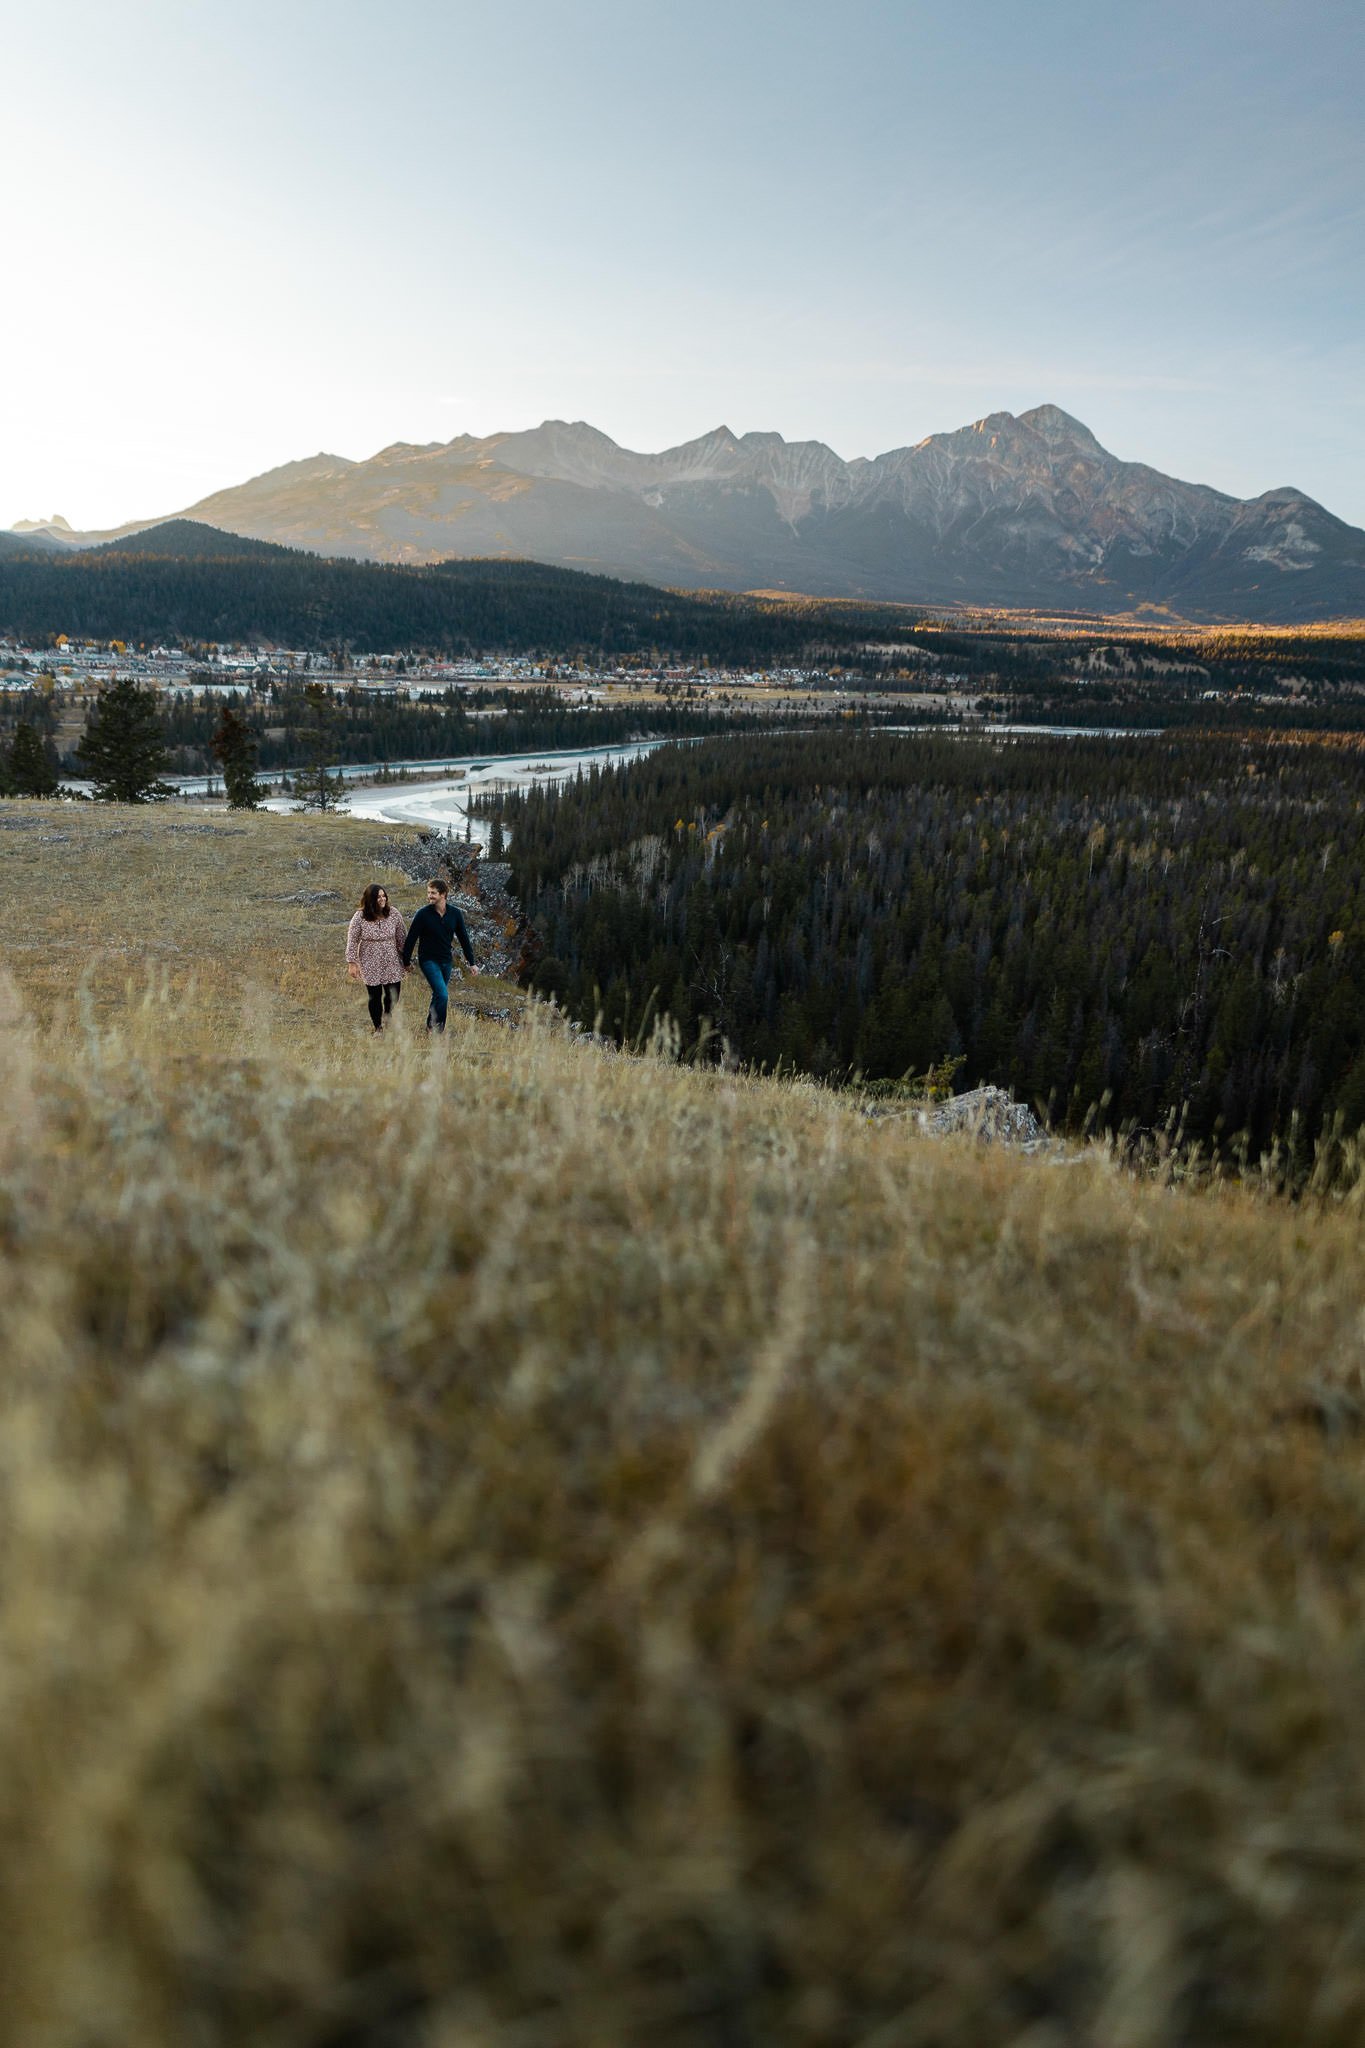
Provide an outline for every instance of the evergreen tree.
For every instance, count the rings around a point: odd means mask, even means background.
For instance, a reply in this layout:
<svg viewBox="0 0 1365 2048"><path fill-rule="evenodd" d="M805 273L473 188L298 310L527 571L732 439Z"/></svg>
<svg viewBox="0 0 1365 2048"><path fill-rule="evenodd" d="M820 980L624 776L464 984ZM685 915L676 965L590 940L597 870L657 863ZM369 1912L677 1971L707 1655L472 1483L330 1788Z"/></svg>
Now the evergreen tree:
<svg viewBox="0 0 1365 2048"><path fill-rule="evenodd" d="M254 774L258 754L257 742L243 717L232 705L224 703L211 744L211 751L221 765L228 804L233 808L253 810L259 807L263 791Z"/></svg>
<svg viewBox="0 0 1365 2048"><path fill-rule="evenodd" d="M344 785L343 779L331 766L335 753L335 730L336 714L327 691L321 683L310 683L305 690L308 707L308 723L306 739L308 758L307 766L296 779L296 790L307 808L325 812L335 808Z"/></svg>
<svg viewBox="0 0 1365 2048"><path fill-rule="evenodd" d="M160 777L169 764L155 694L128 678L112 683L103 690L91 712L80 748L80 759L95 784L95 794L100 800L136 803L161 799L175 793Z"/></svg>
<svg viewBox="0 0 1365 2048"><path fill-rule="evenodd" d="M8 763L8 781L14 794L49 798L57 793L58 775L50 747L46 746L35 728L27 722L21 722L16 729Z"/></svg>

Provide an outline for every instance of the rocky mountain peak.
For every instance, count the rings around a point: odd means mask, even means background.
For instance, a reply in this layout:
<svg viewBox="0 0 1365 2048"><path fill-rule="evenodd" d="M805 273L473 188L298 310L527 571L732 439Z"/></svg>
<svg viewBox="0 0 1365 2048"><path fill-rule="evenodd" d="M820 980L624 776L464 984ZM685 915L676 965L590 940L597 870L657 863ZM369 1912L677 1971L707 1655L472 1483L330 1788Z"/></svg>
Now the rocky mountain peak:
<svg viewBox="0 0 1365 2048"><path fill-rule="evenodd" d="M1047 403L1018 415L1018 424L1031 430L1051 446L1079 449L1093 456L1106 456L1106 452L1088 427L1056 405Z"/></svg>
<svg viewBox="0 0 1365 2048"><path fill-rule="evenodd" d="M361 466L352 459L321 451L313 457L300 459L272 468L250 479L244 488L285 483L301 483L326 480Z"/></svg>
<svg viewBox="0 0 1365 2048"><path fill-rule="evenodd" d="M621 452L618 444L602 430L583 420L568 421L558 418L547 418L541 422L539 428L529 431L555 442L584 445L596 448L607 448Z"/></svg>

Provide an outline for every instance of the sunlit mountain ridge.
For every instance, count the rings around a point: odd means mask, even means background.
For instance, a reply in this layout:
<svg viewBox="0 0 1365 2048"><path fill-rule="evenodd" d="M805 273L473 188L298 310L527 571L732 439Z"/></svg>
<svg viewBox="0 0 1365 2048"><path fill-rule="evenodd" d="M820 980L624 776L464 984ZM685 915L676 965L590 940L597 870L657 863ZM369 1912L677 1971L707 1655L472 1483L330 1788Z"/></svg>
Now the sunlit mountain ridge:
<svg viewBox="0 0 1365 2048"><path fill-rule="evenodd" d="M1052 404L1016 416L1004 411L875 457L845 461L823 443L721 428L653 455L626 449L586 422L547 421L534 430L424 444L396 443L361 462L327 452L289 463L200 500L180 514L241 535L338 556L415 564L462 556L522 556L685 588L766 589L916 602L1068 606L1102 613L1148 606L1195 618L1297 620L1365 613L1365 535L1292 486L1243 500L1113 456L1082 423ZM28 526L32 544L86 546L111 534L76 533L56 518ZM160 522L138 519L111 531L123 535Z"/></svg>

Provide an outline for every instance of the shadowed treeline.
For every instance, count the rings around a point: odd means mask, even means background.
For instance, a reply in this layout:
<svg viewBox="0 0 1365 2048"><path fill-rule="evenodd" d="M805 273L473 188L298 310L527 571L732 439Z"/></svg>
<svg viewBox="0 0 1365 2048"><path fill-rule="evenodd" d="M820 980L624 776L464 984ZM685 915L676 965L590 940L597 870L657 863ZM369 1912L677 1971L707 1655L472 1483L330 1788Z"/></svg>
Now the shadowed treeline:
<svg viewBox="0 0 1365 2048"><path fill-rule="evenodd" d="M891 1079L958 1060L960 1086L992 1081L1047 1107L1068 1127L1167 1129L1232 1161L1275 1152L1279 1174L1301 1179L1323 1134L1349 1136L1365 1121L1365 827L1355 746L1197 736L1059 741L829 732L760 736L672 751L564 786L495 800L511 830L516 886L546 945L536 986L619 1034L637 1030L652 1000L691 1039L706 1024L743 1060L839 1078Z"/></svg>

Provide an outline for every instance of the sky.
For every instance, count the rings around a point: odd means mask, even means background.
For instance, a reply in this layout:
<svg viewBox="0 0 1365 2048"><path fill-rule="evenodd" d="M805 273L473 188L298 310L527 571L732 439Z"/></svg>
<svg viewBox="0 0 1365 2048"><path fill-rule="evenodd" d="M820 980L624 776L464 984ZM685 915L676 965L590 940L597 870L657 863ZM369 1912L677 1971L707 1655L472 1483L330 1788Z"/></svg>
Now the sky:
<svg viewBox="0 0 1365 2048"><path fill-rule="evenodd" d="M1082 419L1115 454L1243 496L1290 483L1365 526L1365 9L1360 0L931 0L520 0L516 7L451 0L113 0L0 0L0 121L8 173L0 309L0 525L59 512L82 529L168 513L279 463L325 450L360 458L386 446L584 418L627 446L655 450L724 425L825 441L845 457L876 454L992 412L1054 402Z"/></svg>

